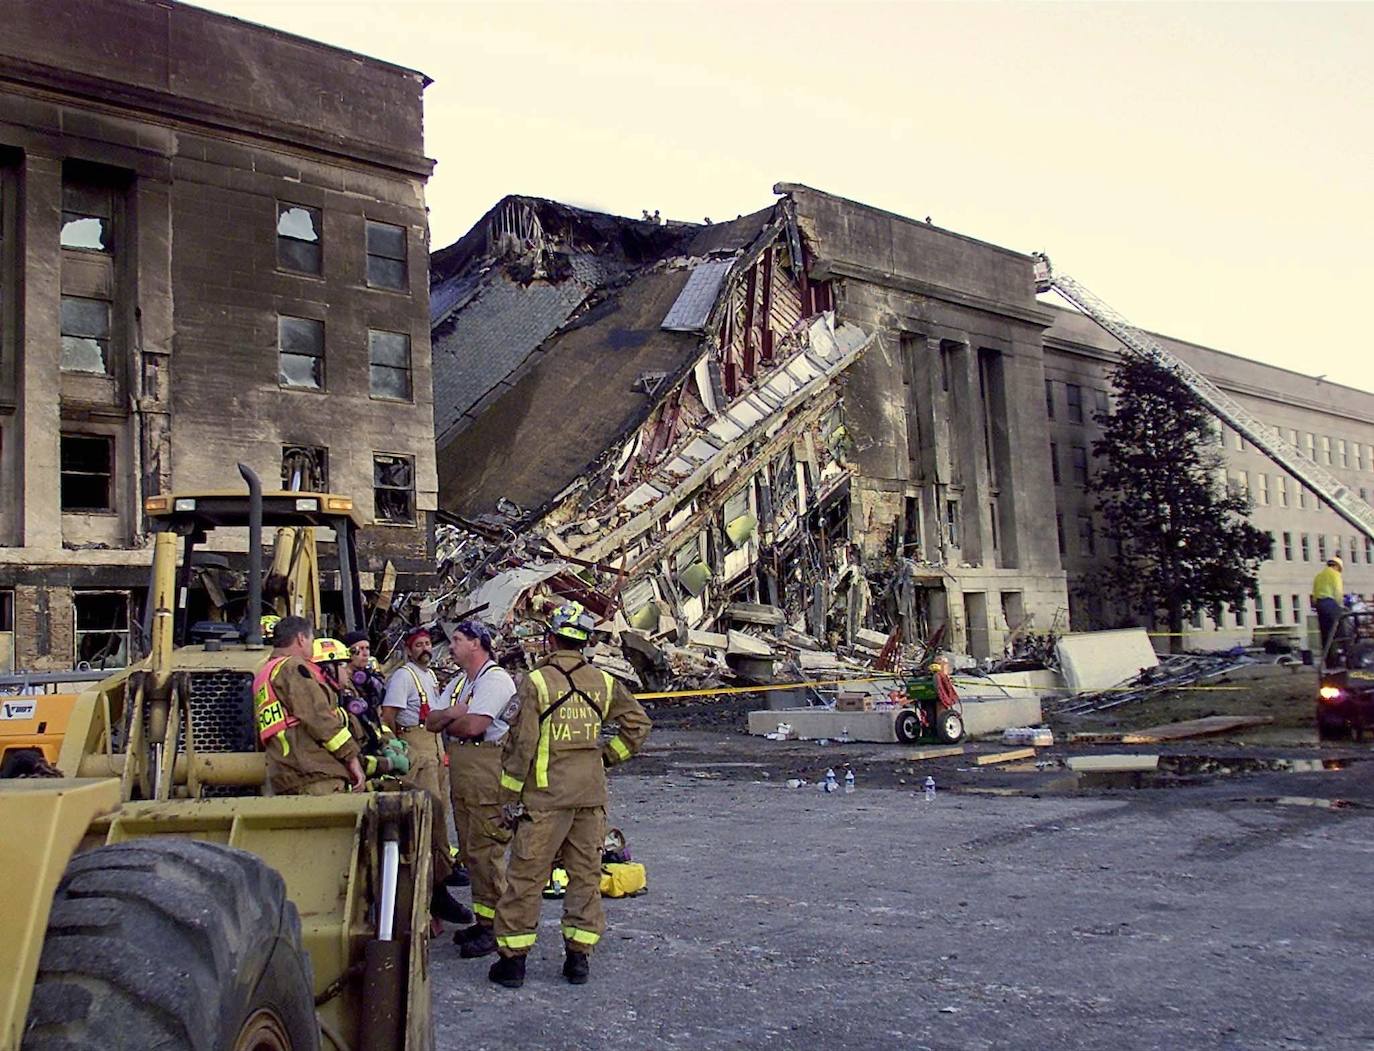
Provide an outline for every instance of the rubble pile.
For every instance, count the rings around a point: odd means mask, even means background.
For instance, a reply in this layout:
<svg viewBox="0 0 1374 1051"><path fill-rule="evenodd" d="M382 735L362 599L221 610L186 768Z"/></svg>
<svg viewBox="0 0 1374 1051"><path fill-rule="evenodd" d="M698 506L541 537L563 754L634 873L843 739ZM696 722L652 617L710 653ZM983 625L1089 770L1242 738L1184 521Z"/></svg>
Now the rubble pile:
<svg viewBox="0 0 1374 1051"><path fill-rule="evenodd" d="M1231 650L1209 653L1176 654L1162 658L1157 666L1143 670L1139 675L1109 690L1077 694L1059 702L1055 713L1063 715L1075 715L1101 712L1182 687L1202 684L1219 678L1239 668L1259 662L1259 658L1247 652L1245 648L1237 647Z"/></svg>

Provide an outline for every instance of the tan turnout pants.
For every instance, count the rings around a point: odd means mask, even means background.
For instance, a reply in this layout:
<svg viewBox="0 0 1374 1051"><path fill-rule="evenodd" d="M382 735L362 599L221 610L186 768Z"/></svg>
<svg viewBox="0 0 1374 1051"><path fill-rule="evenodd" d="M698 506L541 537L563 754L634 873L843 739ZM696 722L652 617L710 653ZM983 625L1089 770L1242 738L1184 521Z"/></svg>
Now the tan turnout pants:
<svg viewBox="0 0 1374 1051"><path fill-rule="evenodd" d="M502 750L500 744L450 743L448 747L452 803L463 859L468 868L471 884L473 910L479 923L491 926L506 883L506 843L491 838L486 831L494 828L500 815L498 800Z"/></svg>
<svg viewBox="0 0 1374 1051"><path fill-rule="evenodd" d="M504 957L526 955L535 943L543 890L551 875L556 856L568 874L568 887L563 903L562 933L569 951L590 953L606 928L600 892L601 859L604 845L606 812L604 806L529 812L528 819L519 821L512 842L506 877L506 888L495 911L495 933L499 950Z"/></svg>
<svg viewBox="0 0 1374 1051"><path fill-rule="evenodd" d="M452 870L446 817L449 791L439 736L418 725L414 727L398 728L398 735L407 742L410 771L402 780L404 789L425 791L431 796L432 812L433 879L437 883L447 878Z"/></svg>
<svg viewBox="0 0 1374 1051"><path fill-rule="evenodd" d="M297 794L309 796L327 796L335 794L345 793L349 791L349 782L333 778L306 783L298 787L292 794Z"/></svg>

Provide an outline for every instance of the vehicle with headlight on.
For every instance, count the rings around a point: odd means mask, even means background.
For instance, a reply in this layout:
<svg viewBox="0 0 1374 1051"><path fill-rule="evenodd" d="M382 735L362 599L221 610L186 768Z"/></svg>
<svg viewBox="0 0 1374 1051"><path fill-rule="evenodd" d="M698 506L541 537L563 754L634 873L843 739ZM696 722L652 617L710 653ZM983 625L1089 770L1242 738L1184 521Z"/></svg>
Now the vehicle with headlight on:
<svg viewBox="0 0 1374 1051"><path fill-rule="evenodd" d="M1366 731L1374 731L1374 612L1347 612L1341 616L1323 652L1320 667L1316 716L1318 735L1322 739L1346 737L1361 741Z"/></svg>

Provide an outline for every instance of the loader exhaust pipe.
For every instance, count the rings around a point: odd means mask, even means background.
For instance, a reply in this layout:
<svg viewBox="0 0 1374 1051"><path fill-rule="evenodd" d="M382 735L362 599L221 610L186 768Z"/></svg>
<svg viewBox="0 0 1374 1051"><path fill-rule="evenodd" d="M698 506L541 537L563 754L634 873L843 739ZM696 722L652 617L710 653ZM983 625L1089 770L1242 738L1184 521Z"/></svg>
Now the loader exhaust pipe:
<svg viewBox="0 0 1374 1051"><path fill-rule="evenodd" d="M238 463L238 470L249 487L249 535L248 608L245 614L244 635L246 648L259 650L263 645L261 626L263 545L262 536L263 509L262 488L259 476L246 464Z"/></svg>

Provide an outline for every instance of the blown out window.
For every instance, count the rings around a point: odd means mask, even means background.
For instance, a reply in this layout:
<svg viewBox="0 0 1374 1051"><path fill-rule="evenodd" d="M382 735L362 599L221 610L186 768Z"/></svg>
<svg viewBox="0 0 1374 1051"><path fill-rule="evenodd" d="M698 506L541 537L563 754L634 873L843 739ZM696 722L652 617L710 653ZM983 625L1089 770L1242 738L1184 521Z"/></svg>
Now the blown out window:
<svg viewBox="0 0 1374 1051"><path fill-rule="evenodd" d="M374 454L374 516L378 522L398 524L412 524L415 520L414 460L407 456L384 454Z"/></svg>
<svg viewBox="0 0 1374 1051"><path fill-rule="evenodd" d="M113 493L114 443L111 437L99 435L63 434L61 438L60 457L60 502L63 511L78 512L107 512L113 510Z"/></svg>
<svg viewBox="0 0 1374 1051"><path fill-rule="evenodd" d="M74 658L78 665L85 664L93 668L118 668L126 666L128 659L129 633L129 594L125 592L92 592L74 591L73 596L74 628Z"/></svg>
<svg viewBox="0 0 1374 1051"><path fill-rule="evenodd" d="M322 270L321 214L319 209L279 201L277 227L277 254L278 266L284 269L307 274L320 274Z"/></svg>
<svg viewBox="0 0 1374 1051"><path fill-rule="evenodd" d="M325 385L324 356L324 322L282 315L279 319L279 381L282 387L323 390Z"/></svg>

